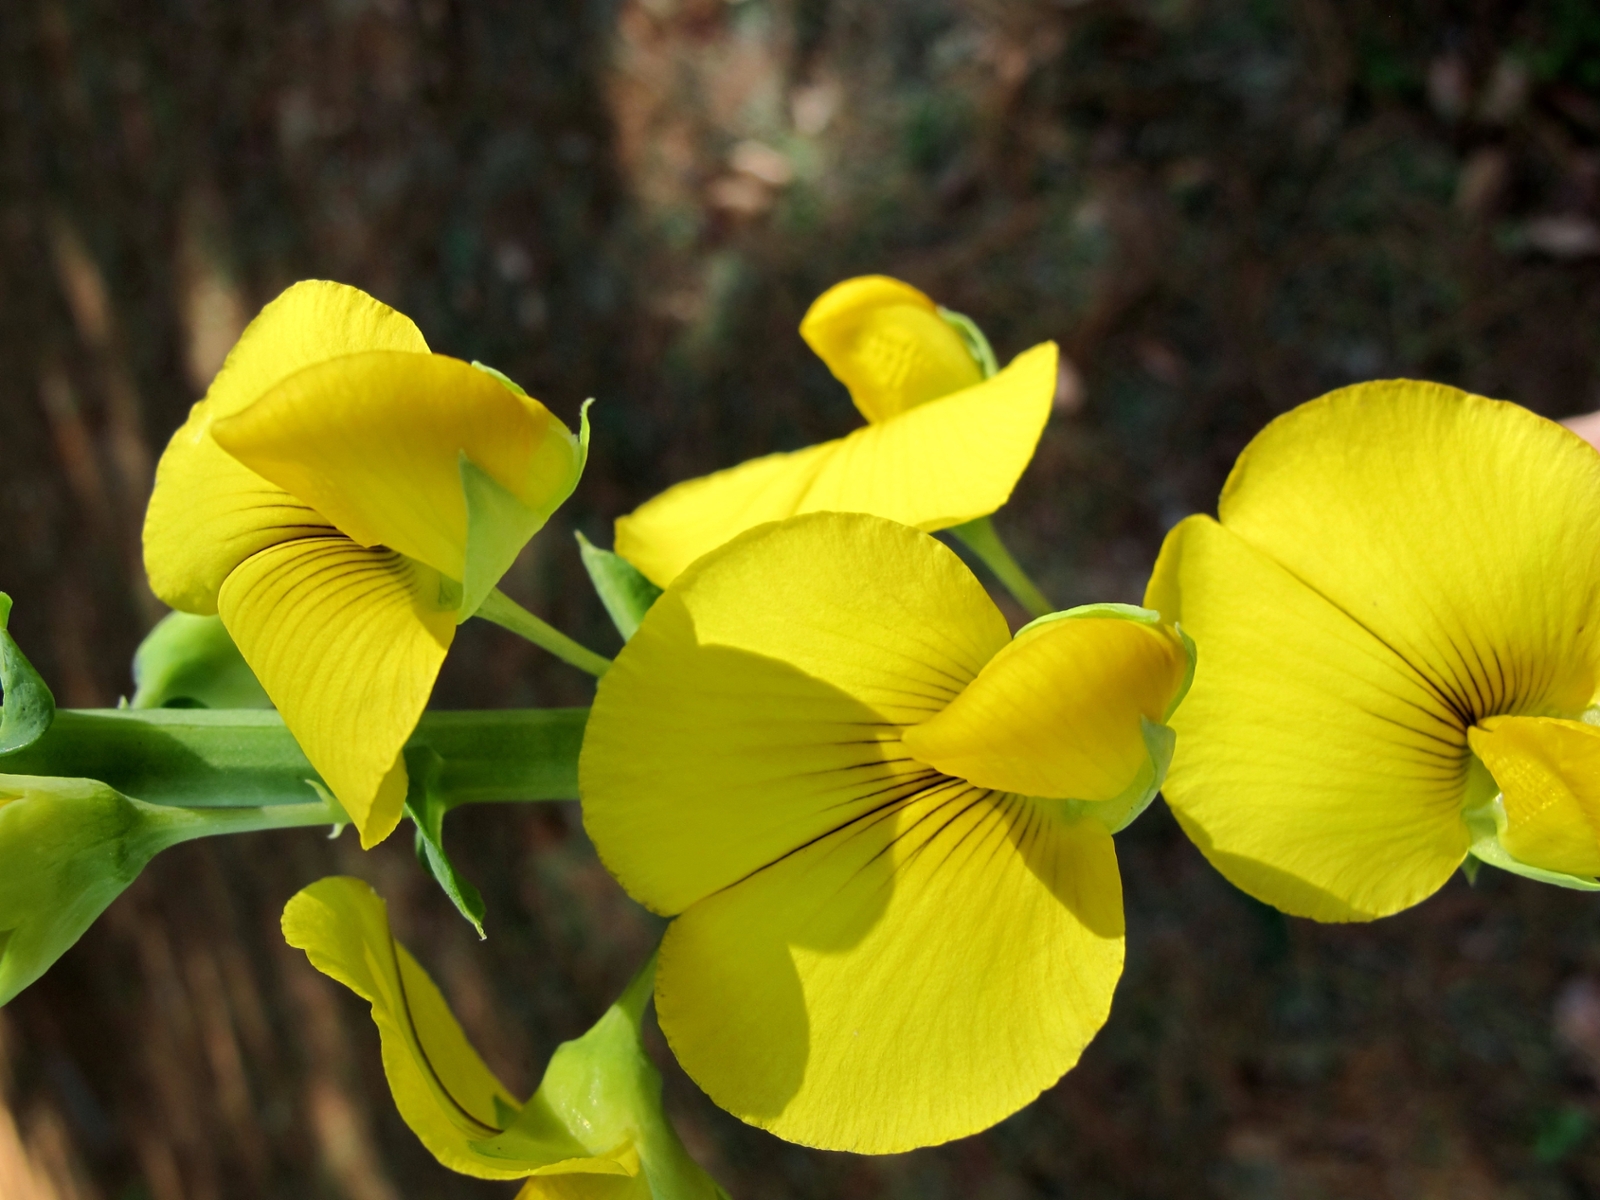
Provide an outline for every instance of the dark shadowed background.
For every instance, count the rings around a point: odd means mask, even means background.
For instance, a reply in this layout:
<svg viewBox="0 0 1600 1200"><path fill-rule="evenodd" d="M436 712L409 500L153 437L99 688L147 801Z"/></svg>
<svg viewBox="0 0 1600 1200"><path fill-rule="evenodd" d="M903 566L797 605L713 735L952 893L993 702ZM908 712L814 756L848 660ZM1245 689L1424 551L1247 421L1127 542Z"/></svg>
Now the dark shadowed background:
<svg viewBox="0 0 1600 1200"><path fill-rule="evenodd" d="M794 331L808 300L841 276L896 273L982 322L1003 357L1050 337L1067 353L1051 427L1000 526L1057 604L1137 599L1163 532L1184 513L1210 507L1234 454L1273 414L1345 382L1400 374L1439 379L1561 416L1600 406L1600 10L1589 0L1276 0L4 0L0 5L0 584L17 599L12 628L65 705L105 705L129 690L128 656L160 609L143 584L136 539L155 458L247 319L288 282L315 275L360 285L414 317L436 350L497 365L569 420L595 395L591 467L572 501L517 563L506 589L560 627L609 652L618 644L578 567L571 531L609 543L609 520L676 479L847 431L854 410ZM689 1146L738 1198L1399 1200L1600 1197L1600 901L1490 872L1370 927L1317 927L1264 910L1216 877L1158 806L1120 839L1129 914L1129 963L1109 1024L1075 1071L1030 1108L980 1138L879 1160L801 1150L738 1124L668 1065L668 1101ZM573 806L497 806L451 817L456 860L486 893L491 938L481 945L418 869L403 835L370 854L312 832L265 834L184 847L165 854L49 976L0 1013L0 1196L7 1200L405 1200L507 1197L517 1189L451 1176L424 1153L393 1112L364 1008L281 944L276 916L297 887L336 870L372 879L491 1064L516 1091L530 1089L554 1044L583 1030L632 973L656 931L595 863ZM458 640L434 699L442 707L584 704L586 678L477 621Z"/></svg>

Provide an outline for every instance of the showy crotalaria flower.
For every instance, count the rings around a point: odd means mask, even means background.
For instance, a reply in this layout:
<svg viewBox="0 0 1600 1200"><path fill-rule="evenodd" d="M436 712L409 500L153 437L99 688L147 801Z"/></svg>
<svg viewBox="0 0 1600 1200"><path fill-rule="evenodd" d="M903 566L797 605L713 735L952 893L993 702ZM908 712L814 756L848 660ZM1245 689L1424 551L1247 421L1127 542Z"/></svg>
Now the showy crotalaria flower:
<svg viewBox="0 0 1600 1200"><path fill-rule="evenodd" d="M878 517L810 513L751 531L700 560L664 591L599 686L579 764L585 824L605 864L636 900L674 919L662 945L655 989L660 1025L683 1067L725 1110L788 1139L821 1147L882 1154L973 1134L1020 1108L1069 1069L1105 1019L1124 956L1120 882L1111 835L1141 810L1159 786L1172 743L1165 721L1186 687L1192 659L1183 637L1144 610L1106 604L1041 618L1013 638L998 608L956 555L931 536Z"/></svg>
<svg viewBox="0 0 1600 1200"><path fill-rule="evenodd" d="M969 341L928 297L911 286L881 275L843 281L816 299L800 325L801 335L847 388L867 424L847 436L791 453L774 454L673 487L616 522L615 551L663 588L697 557L758 524L815 511L861 512L881 516L927 531L949 528L990 514L1005 504L1032 456L1049 414L1057 383L1057 348L1053 342L1034 346L987 380Z"/></svg>
<svg viewBox="0 0 1600 1200"><path fill-rule="evenodd" d="M1593 888L1600 864L1600 730L1592 726L1600 676L1600 455L1578 436L1519 407L1432 384L1398 381L1357 385L1306 404L1272 422L1242 453L1221 495L1218 518L1191 516L1168 534L1145 601L1194 636L1202 652L1193 691L1174 721L1180 740L1165 794L1182 825L1214 865L1243 890L1288 912L1327 921L1370 919L1397 912L1433 894L1470 855L1535 878Z"/></svg>
<svg viewBox="0 0 1600 1200"><path fill-rule="evenodd" d="M385 1073L401 1116L435 1158L451 1170L485 1179L528 1179L517 1200L726 1200L726 1194L691 1160L660 1106L661 1080L640 1041L639 1024L650 994L648 968L588 1033L557 1048L538 1091L525 1103L515 1100L473 1049L436 985L391 933L385 902L364 881L332 876L301 890L284 909L283 930L289 944L306 952L311 964L367 1001L379 1032Z"/></svg>
<svg viewBox="0 0 1600 1200"><path fill-rule="evenodd" d="M539 403L493 372L430 351L413 322L354 288L313 280L289 288L250 323L216 378L162 455L144 529L145 562L154 593L177 610L219 616L273 703L368 845L388 835L399 819L407 788L400 753L426 702L457 625L478 610L521 548L575 487L587 446Z"/></svg>

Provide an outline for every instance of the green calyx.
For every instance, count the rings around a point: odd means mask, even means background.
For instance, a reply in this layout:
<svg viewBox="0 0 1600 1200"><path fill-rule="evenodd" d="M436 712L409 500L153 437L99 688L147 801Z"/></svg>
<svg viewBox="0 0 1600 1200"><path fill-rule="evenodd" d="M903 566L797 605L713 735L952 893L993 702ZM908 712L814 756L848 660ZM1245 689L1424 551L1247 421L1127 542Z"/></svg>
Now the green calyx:
<svg viewBox="0 0 1600 1200"><path fill-rule="evenodd" d="M154 805L130 798L94 779L0 775L0 1005L7 1002L46 971L160 851L185 840L215 834L332 823L342 815L321 802L265 808L195 809Z"/></svg>
<svg viewBox="0 0 1600 1200"><path fill-rule="evenodd" d="M1571 890L1590 892L1600 891L1600 879L1554 871L1526 864L1512 856L1502 845L1501 836L1507 827L1507 818L1499 786L1483 762L1474 755L1470 759L1462 815L1472 840L1468 850L1468 863L1473 864L1470 868L1463 865L1470 881L1475 882L1478 863L1486 864L1522 877Z"/></svg>
<svg viewBox="0 0 1600 1200"><path fill-rule="evenodd" d="M1035 802L1071 821L1085 818L1099 821L1112 835L1123 830L1145 811L1158 793L1167 775L1176 743L1176 733L1171 727L1140 717L1141 731L1147 751L1147 759L1136 777L1122 793L1112 799L1101 801L1059 800L1036 798Z"/></svg>
<svg viewBox="0 0 1600 1200"><path fill-rule="evenodd" d="M137 649L132 663L135 691L130 708L269 708L272 704L218 616L172 612L156 624Z"/></svg>
<svg viewBox="0 0 1600 1200"><path fill-rule="evenodd" d="M580 432L572 438L572 458L567 480L542 506L532 508L462 453L458 460L467 513L467 534L464 571L457 611L459 623L475 615L492 593L529 540L542 529L556 509L568 498L580 479L586 463L590 436L588 410L593 401L588 399L580 409ZM473 363L522 395L526 394L497 371Z"/></svg>
<svg viewBox="0 0 1600 1200"><path fill-rule="evenodd" d="M7 628L13 602L8 595L0 592L0 696L4 697L0 710L0 755L6 755L22 749L37 741L49 728L55 716L55 705L52 693L23 653Z"/></svg>
<svg viewBox="0 0 1600 1200"><path fill-rule="evenodd" d="M662 1108L662 1078L644 1048L640 1026L653 989L655 954L607 1011L585 1034L556 1048L539 1088L499 1136L472 1145L475 1150L487 1156L522 1162L551 1154L553 1148L576 1142L584 1153L601 1153L625 1144L633 1145L650 1200L727 1200L727 1193L691 1158Z"/></svg>

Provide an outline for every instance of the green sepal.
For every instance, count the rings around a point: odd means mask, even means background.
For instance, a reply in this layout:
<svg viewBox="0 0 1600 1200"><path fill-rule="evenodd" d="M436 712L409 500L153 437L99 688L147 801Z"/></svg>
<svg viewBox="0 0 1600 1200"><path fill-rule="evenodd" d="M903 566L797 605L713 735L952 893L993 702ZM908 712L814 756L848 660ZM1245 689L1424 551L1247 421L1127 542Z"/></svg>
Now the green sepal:
<svg viewBox="0 0 1600 1200"><path fill-rule="evenodd" d="M93 779L0 774L0 1004L4 1004L45 973L161 850L192 838L214 834L319 823L334 815L321 803L272 808L195 810L143 803Z"/></svg>
<svg viewBox="0 0 1600 1200"><path fill-rule="evenodd" d="M586 464L591 429L587 414L591 399L581 407L579 434L572 438L573 463L565 486L557 490L544 505L532 509L462 452L458 460L467 512L467 532L464 573L457 617L459 624L474 615L511 566L520 552L576 487ZM505 380L497 371L474 364L498 378Z"/></svg>
<svg viewBox="0 0 1600 1200"><path fill-rule="evenodd" d="M48 730L54 718L55 705L52 693L28 660L7 629L12 601L7 594L0 592L0 701L0 755L9 754L32 744Z"/></svg>
<svg viewBox="0 0 1600 1200"><path fill-rule="evenodd" d="M163 810L131 800L96 780L0 775L0 973L0 1004L6 1003L42 975L77 940L165 844L160 836Z"/></svg>
<svg viewBox="0 0 1600 1200"><path fill-rule="evenodd" d="M583 563L594 587L615 626L625 641L631 639L651 606L664 591L646 577L632 564L614 552L596 547L579 531L575 533Z"/></svg>
<svg viewBox="0 0 1600 1200"><path fill-rule="evenodd" d="M1475 842L1469 849L1469 855L1478 861L1533 880L1573 890L1591 892L1600 891L1600 880L1593 878L1560 873L1526 865L1511 857L1500 845L1497 839Z"/></svg>
<svg viewBox="0 0 1600 1200"><path fill-rule="evenodd" d="M271 702L217 615L204 616L172 611L152 628L135 652L132 669L135 689L129 708L270 708Z"/></svg>
<svg viewBox="0 0 1600 1200"><path fill-rule="evenodd" d="M442 821L449 806L439 787L445 764L444 759L428 745L409 745L403 752L409 782L404 812L415 824L415 852L420 863L440 886L460 914L472 924L481 940L486 938L484 927L485 907L479 890L455 868L444 849L442 839Z"/></svg>
<svg viewBox="0 0 1600 1200"><path fill-rule="evenodd" d="M1115 834L1126 828L1146 810L1159 792L1168 772L1176 742L1176 732L1167 725L1150 721L1141 715L1141 733L1147 749L1147 760L1132 783L1119 796L1103 801L1067 800L1063 801L1039 800L1040 804L1061 806L1067 819L1089 817L1102 823L1109 833Z"/></svg>
<svg viewBox="0 0 1600 1200"><path fill-rule="evenodd" d="M516 382L499 370L480 361L474 359L470 365L474 368L489 375L497 380L517 395L527 397L528 393Z"/></svg>
<svg viewBox="0 0 1600 1200"><path fill-rule="evenodd" d="M1030 622L1017 631L1013 641L1037 628L1062 620L1090 618L1124 619L1151 626L1160 626L1163 622L1159 612L1139 606L1116 602L1100 602L1046 614ZM1196 645L1179 623L1174 622L1171 627L1185 649L1187 660L1186 674L1163 715L1163 721L1170 720L1192 686L1197 658Z"/></svg>
<svg viewBox="0 0 1600 1200"><path fill-rule="evenodd" d="M996 356L986 336L975 322L964 314L939 306L938 311L942 319L960 334L968 349L979 366L984 379L992 378L999 370Z"/></svg>
<svg viewBox="0 0 1600 1200"><path fill-rule="evenodd" d="M578 1137L589 1153L603 1153L630 1142L635 1148L652 1200L728 1200L727 1194L689 1155L661 1105L662 1079L642 1044L641 1023L652 993L655 963L654 955L600 1020L583 1035L556 1048L538 1090L502 1134L471 1146L485 1156L532 1162L551 1156L552 1149Z"/></svg>
<svg viewBox="0 0 1600 1200"><path fill-rule="evenodd" d="M1600 879L1547 870L1522 863L1505 850L1499 839L1507 824L1502 795L1487 768L1474 754L1470 760L1466 792L1468 799L1462 815L1472 839L1468 852L1469 858L1522 877L1568 889L1589 892L1600 891Z"/></svg>

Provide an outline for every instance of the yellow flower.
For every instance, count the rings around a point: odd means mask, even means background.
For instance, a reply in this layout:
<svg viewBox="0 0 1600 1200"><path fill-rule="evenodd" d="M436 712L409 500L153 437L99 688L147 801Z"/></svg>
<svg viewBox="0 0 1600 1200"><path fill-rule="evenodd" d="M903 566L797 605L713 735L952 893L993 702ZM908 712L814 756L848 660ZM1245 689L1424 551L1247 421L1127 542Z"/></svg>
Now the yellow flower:
<svg viewBox="0 0 1600 1200"><path fill-rule="evenodd" d="M1600 871L1600 731L1584 723L1600 681L1600 456L1579 437L1523 409L1433 384L1398 381L1349 387L1302 406L1270 424L1243 452L1221 495L1218 519L1192 516L1168 534L1145 600L1196 638L1202 652L1193 691L1174 722L1180 745L1164 793L1185 829L1219 870L1248 893L1294 914L1332 921L1371 919L1412 906L1440 887L1468 854L1527 874L1573 884Z"/></svg>
<svg viewBox="0 0 1600 1200"><path fill-rule="evenodd" d="M585 823L604 862L636 900L675 919L662 944L656 991L659 1022L682 1065L720 1106L791 1141L882 1154L981 1131L1028 1102L1068 1070L1105 1019L1124 955L1120 884L1111 834L1138 813L1158 788L1172 742L1164 722L1185 688L1191 660L1182 637L1144 610L1106 604L1046 617L1012 638L994 602L952 551L924 533L873 516L810 514L750 531L696 563L660 596L599 686L579 764Z"/></svg>
<svg viewBox="0 0 1600 1200"><path fill-rule="evenodd" d="M443 1166L483 1179L528 1179L517 1200L726 1200L726 1195L689 1157L660 1106L661 1080L642 1045L638 1027L649 996L649 967L587 1034L558 1048L535 1095L524 1103L516 1101L475 1052L435 984L391 932L384 902L364 881L330 876L300 891L285 907L282 930L289 944L306 952L311 964L367 1000L380 1037L384 1069L401 1117Z"/></svg>
<svg viewBox="0 0 1600 1200"><path fill-rule="evenodd" d="M845 437L790 453L774 454L673 487L616 522L615 551L663 588L697 557L758 524L812 511L863 511L931 532L990 515L1005 503L1034 452L1048 416L1057 382L1057 349L1053 342L1034 346L987 380L967 340L927 296L906 284L878 275L842 281L813 302L800 326L801 335L845 385L868 424Z"/></svg>
<svg viewBox="0 0 1600 1200"><path fill-rule="evenodd" d="M144 527L145 563L156 595L190 614L217 614L304 750L359 829L364 846L382 840L399 820L407 783L399 753L425 705L457 623L476 612L520 549L571 491L582 469L586 446L540 404L486 370L431 352L410 320L354 288L319 281L296 284L267 306L244 333L202 400L163 453Z"/></svg>

